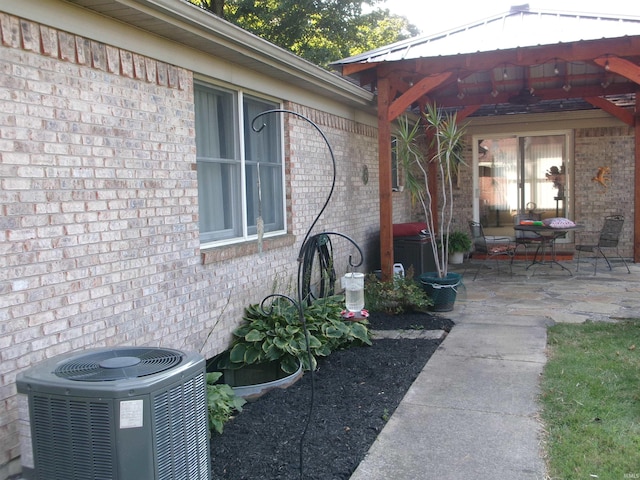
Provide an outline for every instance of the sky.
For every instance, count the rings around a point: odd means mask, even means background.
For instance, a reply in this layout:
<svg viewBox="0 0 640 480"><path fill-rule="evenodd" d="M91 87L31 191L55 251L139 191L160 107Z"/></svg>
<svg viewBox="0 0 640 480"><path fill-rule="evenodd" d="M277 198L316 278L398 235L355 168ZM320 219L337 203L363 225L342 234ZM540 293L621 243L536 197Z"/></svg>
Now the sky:
<svg viewBox="0 0 640 480"><path fill-rule="evenodd" d="M424 34L435 34L479 20L509 11L511 5L522 5L528 3L531 9L538 9L590 13L603 13L620 14L640 17L640 2L636 0L529 0L471 0L387 0L375 6L388 9L393 13L406 17L409 21L420 28Z"/></svg>

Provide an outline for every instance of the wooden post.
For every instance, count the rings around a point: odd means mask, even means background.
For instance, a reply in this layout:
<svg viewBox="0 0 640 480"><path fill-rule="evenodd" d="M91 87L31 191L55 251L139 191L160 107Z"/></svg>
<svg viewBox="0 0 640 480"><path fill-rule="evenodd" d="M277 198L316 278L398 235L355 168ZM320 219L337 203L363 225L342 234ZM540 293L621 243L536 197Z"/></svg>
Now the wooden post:
<svg viewBox="0 0 640 480"><path fill-rule="evenodd" d="M378 78L378 123L379 179L380 225L380 252L382 280L390 280L393 275L393 240L392 215L393 211L392 202L392 175L391 152L391 127L388 115L390 103L390 83L388 78Z"/></svg>
<svg viewBox="0 0 640 480"><path fill-rule="evenodd" d="M640 263L640 90L636 90L635 105L635 129L635 175L634 216L634 226L633 230L634 234L633 243L633 259L634 263Z"/></svg>

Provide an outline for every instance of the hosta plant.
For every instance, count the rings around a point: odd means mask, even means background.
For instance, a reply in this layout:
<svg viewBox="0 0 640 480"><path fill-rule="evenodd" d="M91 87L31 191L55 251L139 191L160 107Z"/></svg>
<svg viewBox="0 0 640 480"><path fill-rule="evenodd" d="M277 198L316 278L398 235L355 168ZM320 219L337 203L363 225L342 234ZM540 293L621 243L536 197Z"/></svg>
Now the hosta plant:
<svg viewBox="0 0 640 480"><path fill-rule="evenodd" d="M304 329L300 320L298 308L283 299L276 299L270 306L263 308L259 305L251 305L245 309L244 323L234 331L234 340L231 348L218 362L218 368L238 368L243 365L279 361L281 369L287 373L295 372L301 363L305 370L316 369L317 357L329 355L332 351L352 345L371 344L368 328L364 323L345 320L341 314L344 308L344 296L336 295L316 300L310 305L304 307L304 317L308 332L309 346L312 358L308 356Z"/></svg>

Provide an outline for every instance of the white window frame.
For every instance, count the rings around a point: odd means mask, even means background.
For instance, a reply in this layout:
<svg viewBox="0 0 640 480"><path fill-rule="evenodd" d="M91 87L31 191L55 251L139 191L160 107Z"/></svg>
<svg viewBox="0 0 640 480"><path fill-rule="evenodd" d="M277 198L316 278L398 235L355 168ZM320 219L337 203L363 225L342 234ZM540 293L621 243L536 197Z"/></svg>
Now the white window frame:
<svg viewBox="0 0 640 480"><path fill-rule="evenodd" d="M197 79L194 83L194 90L201 88L213 90L232 95L234 99L234 112L232 113L234 124L233 141L236 158L230 160L230 163L239 162L239 175L238 186L240 191L239 212L232 213L241 224L239 234L225 238L217 239L203 239L201 234L201 247L202 249L254 240L258 238L259 232L249 234L249 230L256 230L255 226L249 224L247 217L248 205L248 197L246 184L247 174L247 162L245 147L245 120L250 123L252 119L244 119L244 105L246 98L272 104L274 109L282 108L281 101L238 88L223 86L203 80ZM279 235L286 233L287 226L284 139L284 122L282 114L271 114L269 120L277 122L278 136L276 153L280 167L280 198L275 200L281 210L275 217L281 222L281 229L278 225L270 231L264 232L263 236L267 237ZM204 216L202 210L208 207L204 203L200 194L199 201L200 217ZM198 186L199 191L203 186L199 171ZM201 165L200 153L196 151L197 164ZM233 208L233 201L231 205L226 205L221 208ZM223 159L218 159L219 163L225 163ZM200 126L196 126L196 133Z"/></svg>
<svg viewBox="0 0 640 480"><path fill-rule="evenodd" d="M532 130L516 130L504 129L495 132L481 133L473 133L472 138L473 162L473 217L475 221L480 221L480 183L479 168L480 154L478 146L480 140L491 138L508 138L512 137L516 139L527 137L564 136L566 158L564 158L564 163L567 170L567 182L565 188L566 215L570 218L574 215L573 195L573 177L570 173L573 171L575 154L573 149L574 141L574 131L566 129ZM557 243L566 243L571 241L573 236L569 235L565 238L557 239Z"/></svg>

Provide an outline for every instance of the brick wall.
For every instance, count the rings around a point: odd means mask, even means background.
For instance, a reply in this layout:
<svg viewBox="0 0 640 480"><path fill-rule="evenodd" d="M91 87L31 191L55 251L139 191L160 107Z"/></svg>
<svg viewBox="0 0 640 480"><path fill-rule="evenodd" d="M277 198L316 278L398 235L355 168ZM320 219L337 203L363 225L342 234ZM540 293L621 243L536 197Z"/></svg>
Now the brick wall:
<svg viewBox="0 0 640 480"><path fill-rule="evenodd" d="M370 271L376 262L379 231L379 216L378 185L379 175L377 149L377 129L294 105L286 106L309 118L322 129L331 145L336 161L337 172L335 189L330 203L318 223L315 232L327 230L345 234L355 239L365 253L365 265L361 270ZM332 172L330 156L325 143L319 135L311 134L305 120L291 117L290 129L291 141L291 205L294 210L294 224L304 229L293 233L301 236L323 206L329 192ZM346 262L350 253L356 259L356 253L347 242L337 240L333 241L337 260Z"/></svg>
<svg viewBox="0 0 640 480"><path fill-rule="evenodd" d="M15 374L42 360L69 351L101 346L164 343L173 347L197 348L204 338L197 323L205 311L198 252L197 189L194 161L192 81L190 72L127 52L6 15L0 15L2 82L0 89L0 315L1 412L0 419L0 466L19 454L15 428L16 413Z"/></svg>
<svg viewBox="0 0 640 480"><path fill-rule="evenodd" d="M635 155L634 133L632 127L617 127L580 129L575 132L575 167L574 176L575 218L577 222L585 225L585 230L600 231L605 216L619 214L626 216L619 249L622 255L628 258L633 257L633 235L634 197L629 193L634 191ZM600 166L610 168L608 189L593 180Z"/></svg>
<svg viewBox="0 0 640 480"><path fill-rule="evenodd" d="M201 252L199 246L192 72L153 59L0 13L0 190L0 457L0 479L17 471L14 460L18 456L16 374L43 360L65 352L101 346L148 345L199 351L208 358L225 349L246 305L257 302L275 289L284 293L295 283L296 259L303 235L328 195L330 167L326 147L314 128L300 119L289 118L285 121L287 154L288 235L266 240L261 249L254 242ZM315 230L329 229L351 236L368 252L378 230L377 149L375 129L291 103L286 106L312 118L328 136L337 157L338 179L335 195ZM346 241L334 241L339 274L346 269L346 255L356 252ZM365 185L362 172L366 164L369 177Z"/></svg>
<svg viewBox="0 0 640 480"><path fill-rule="evenodd" d="M458 177L455 184L453 192L454 203L456 214L452 221L451 227L451 231L461 231L469 234L469 228L468 222L473 219L473 163L472 140L471 136L467 135L463 138L464 146L465 144L464 159L465 164L459 166Z"/></svg>

